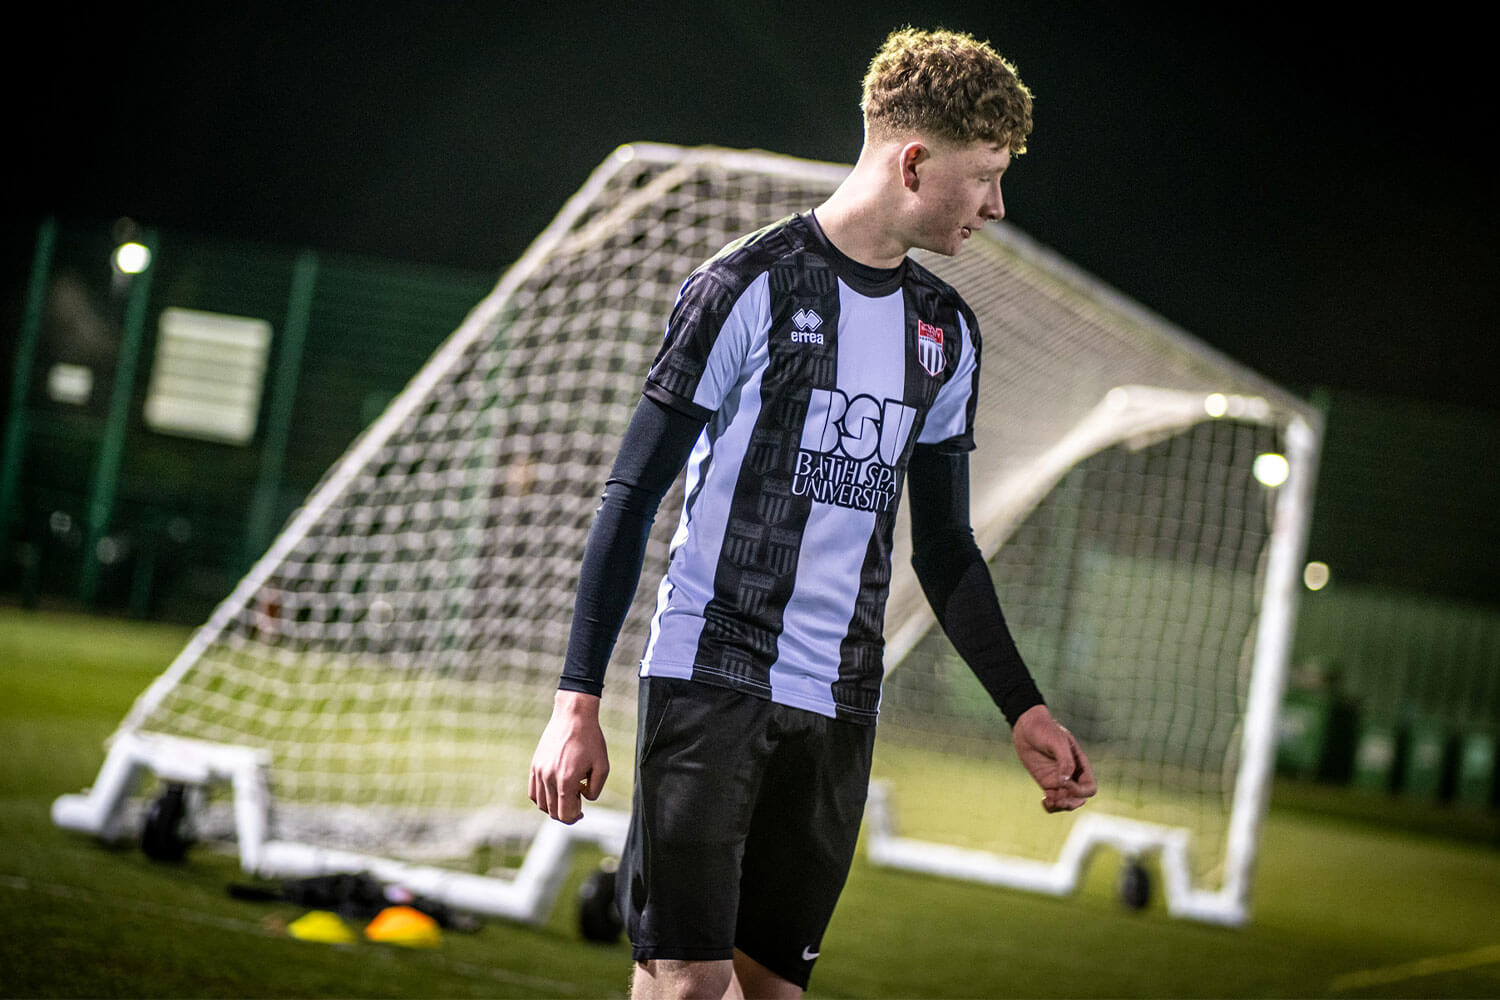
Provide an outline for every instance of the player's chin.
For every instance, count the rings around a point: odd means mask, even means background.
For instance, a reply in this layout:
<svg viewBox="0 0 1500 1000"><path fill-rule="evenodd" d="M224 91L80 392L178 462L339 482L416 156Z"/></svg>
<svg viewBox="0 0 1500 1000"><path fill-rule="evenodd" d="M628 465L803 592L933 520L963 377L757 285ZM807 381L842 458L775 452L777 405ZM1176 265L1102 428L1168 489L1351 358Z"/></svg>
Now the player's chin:
<svg viewBox="0 0 1500 1000"><path fill-rule="evenodd" d="M947 241L936 241L920 248L940 255L951 257L955 256L962 250L966 237L962 235L956 235Z"/></svg>
<svg viewBox="0 0 1500 1000"><path fill-rule="evenodd" d="M934 233L914 245L914 249L919 249L945 256L954 256L959 253L967 239L972 235L972 231L967 226L945 233Z"/></svg>

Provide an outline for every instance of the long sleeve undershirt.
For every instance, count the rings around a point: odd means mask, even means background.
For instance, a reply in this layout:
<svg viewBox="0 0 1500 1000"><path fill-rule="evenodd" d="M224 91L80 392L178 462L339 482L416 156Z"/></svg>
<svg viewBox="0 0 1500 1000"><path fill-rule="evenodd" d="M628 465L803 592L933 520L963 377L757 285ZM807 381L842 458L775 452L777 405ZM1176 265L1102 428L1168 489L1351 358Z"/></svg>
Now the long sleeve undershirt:
<svg viewBox="0 0 1500 1000"><path fill-rule="evenodd" d="M912 532L913 568L938 621L955 648L1012 726L1024 711L1044 702L1006 624L987 565L974 539L970 519L968 452L949 452L936 445L915 447L907 472Z"/></svg>
<svg viewBox="0 0 1500 1000"><path fill-rule="evenodd" d="M585 545L570 637L560 684L561 689L601 695L605 670L639 582L647 542L659 504L683 467L706 420L674 410L643 396L628 426Z"/></svg>
<svg viewBox="0 0 1500 1000"><path fill-rule="evenodd" d="M559 688L597 695L602 693L606 667L639 582L647 541L659 504L684 464L706 421L643 397L628 427L585 546L568 648ZM913 566L941 627L1011 724L1027 709L1043 702L1005 623L986 564L974 540L969 521L968 454L919 444L913 451L907 478L913 530Z"/></svg>

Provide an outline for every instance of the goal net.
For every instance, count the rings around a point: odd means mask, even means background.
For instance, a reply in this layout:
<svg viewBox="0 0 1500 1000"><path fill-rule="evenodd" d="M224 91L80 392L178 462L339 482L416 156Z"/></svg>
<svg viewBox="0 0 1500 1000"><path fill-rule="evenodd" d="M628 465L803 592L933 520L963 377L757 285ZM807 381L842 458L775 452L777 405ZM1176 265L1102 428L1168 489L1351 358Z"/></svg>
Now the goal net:
<svg viewBox="0 0 1500 1000"><path fill-rule="evenodd" d="M525 797L530 756L548 714L567 640L578 567L599 494L680 284L698 263L741 234L822 202L848 168L753 152L638 145L618 149L308 497L270 548L121 722L94 788L54 804L57 824L110 837L131 831L156 783L188 784L196 836L233 839L246 869L268 875L368 869L473 910L526 920L544 916L577 839L618 846L631 790L636 666L681 496L680 481L661 508L638 592L611 665L601 714L615 763L605 794L576 828L545 821ZM1067 893L1097 847L1160 856L1173 912L1226 922L1243 920L1289 638L1320 425L1308 406L1138 307L1005 226L951 258L921 258L962 292L978 315L985 348L973 474L974 523L1015 635L1051 705L1092 755L1102 791L1079 815L1045 817L1014 758L1004 721L937 631L910 570L903 524L887 618L887 677L867 843L877 863Z"/></svg>

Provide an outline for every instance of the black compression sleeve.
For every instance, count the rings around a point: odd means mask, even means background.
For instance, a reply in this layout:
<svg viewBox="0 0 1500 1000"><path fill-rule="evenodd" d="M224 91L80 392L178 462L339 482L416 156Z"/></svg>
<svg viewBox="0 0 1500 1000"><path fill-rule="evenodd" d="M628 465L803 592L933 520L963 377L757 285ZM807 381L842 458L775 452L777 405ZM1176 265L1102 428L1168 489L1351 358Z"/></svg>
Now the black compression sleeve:
<svg viewBox="0 0 1500 1000"><path fill-rule="evenodd" d="M585 546L568 647L559 688L598 695L602 692L606 667L639 581L647 541L659 504L684 464L705 422L643 396L626 431Z"/></svg>
<svg viewBox="0 0 1500 1000"><path fill-rule="evenodd" d="M912 523L913 565L923 589L946 635L1012 726L1024 711L1044 702L1016 646L1004 618L987 566L973 536L969 515L968 454L944 451L934 446L916 446L908 470L908 489Z"/></svg>

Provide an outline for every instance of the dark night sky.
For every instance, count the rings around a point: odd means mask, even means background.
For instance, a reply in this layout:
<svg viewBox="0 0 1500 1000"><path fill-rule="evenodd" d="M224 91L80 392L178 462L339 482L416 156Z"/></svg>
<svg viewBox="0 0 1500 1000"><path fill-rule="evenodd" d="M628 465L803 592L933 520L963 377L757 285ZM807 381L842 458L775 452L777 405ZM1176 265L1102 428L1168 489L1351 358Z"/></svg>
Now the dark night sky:
<svg viewBox="0 0 1500 1000"><path fill-rule="evenodd" d="M961 28L993 41L1038 95L1032 147L1007 176L1009 222L1239 360L1303 393L1320 386L1500 411L1487 341L1496 319L1496 178L1482 151L1494 121L1485 29L1440 7L1400 8L1402 19L1340 21L1309 4L1227 12L1218 5L962 2L833 4L706 1L690 4L326 3L121 6L105 14L64 2L48 7L39 30L13 33L8 60L13 181L3 216L9 299L25 269L36 222L50 212L69 222L130 216L148 226L501 272L616 144L636 140L749 147L848 163L859 150L858 84L867 60L887 31L903 23Z"/></svg>

